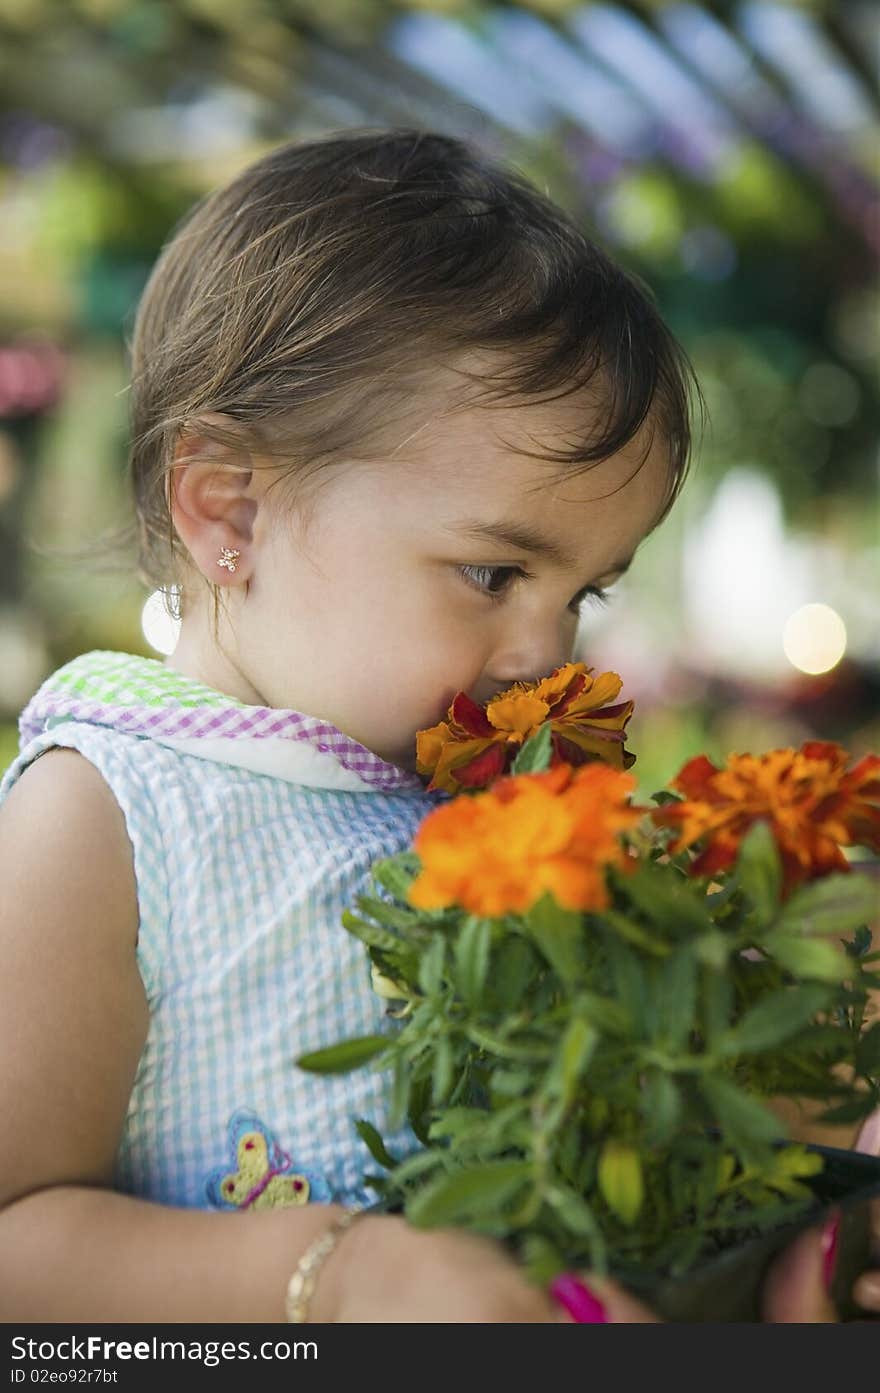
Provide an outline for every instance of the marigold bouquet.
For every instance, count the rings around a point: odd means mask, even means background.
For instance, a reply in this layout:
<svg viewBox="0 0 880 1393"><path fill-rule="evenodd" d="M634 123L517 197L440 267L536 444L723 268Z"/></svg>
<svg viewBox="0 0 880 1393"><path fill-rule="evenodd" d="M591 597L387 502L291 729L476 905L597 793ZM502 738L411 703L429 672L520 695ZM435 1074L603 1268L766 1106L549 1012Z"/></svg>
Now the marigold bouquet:
<svg viewBox="0 0 880 1393"><path fill-rule="evenodd" d="M392 1068L397 1128L408 1120L419 1147L395 1157L367 1118L357 1128L382 1170L369 1178L384 1205L401 1209L418 1226L461 1224L507 1241L540 1283L579 1267L607 1272L656 1295L648 1280L684 1273L749 1236L783 1228L844 1191L831 1150L789 1143L769 1100L781 1097L822 1104L822 1122L855 1123L880 1105L880 1037L869 923L878 908L875 881L852 867L841 847L880 849L880 758L869 756L851 767L839 746L816 741L759 756L732 755L721 769L702 756L689 762L649 807L635 805L624 732L633 704L606 705L620 691L620 678L568 663L539 684L519 684L479 709L460 692L445 723L418 736L419 769L454 796L425 817L411 850L374 865L375 894L361 896L342 921L368 947L375 990L388 1001L393 1033L348 1041L297 1061L311 1071Z"/></svg>

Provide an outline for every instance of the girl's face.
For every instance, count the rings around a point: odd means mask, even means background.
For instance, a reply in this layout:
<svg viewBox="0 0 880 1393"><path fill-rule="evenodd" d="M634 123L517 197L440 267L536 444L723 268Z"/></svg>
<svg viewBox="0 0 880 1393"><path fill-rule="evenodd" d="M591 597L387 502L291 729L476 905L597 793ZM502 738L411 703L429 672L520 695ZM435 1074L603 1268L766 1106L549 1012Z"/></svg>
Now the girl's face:
<svg viewBox="0 0 880 1393"><path fill-rule="evenodd" d="M667 455L659 438L645 454L649 435L640 435L622 452L576 477L553 483L560 465L517 455L504 441L533 450L571 443L565 427L582 421L570 399L515 408L474 409L434 418L379 463L348 462L320 488L307 532L300 538L265 492L266 472L253 470L247 490L259 502L247 535L213 534L243 552L227 595L229 619L221 618L220 636L230 661L206 658L207 614L190 616L204 628L194 641L184 618L180 644L168 664L248 702L292 709L323 718L392 763L414 771L416 732L442 721L457 690L465 690L478 704L517 681L536 681L571 658L580 611L620 576L664 509L668 477Z"/></svg>

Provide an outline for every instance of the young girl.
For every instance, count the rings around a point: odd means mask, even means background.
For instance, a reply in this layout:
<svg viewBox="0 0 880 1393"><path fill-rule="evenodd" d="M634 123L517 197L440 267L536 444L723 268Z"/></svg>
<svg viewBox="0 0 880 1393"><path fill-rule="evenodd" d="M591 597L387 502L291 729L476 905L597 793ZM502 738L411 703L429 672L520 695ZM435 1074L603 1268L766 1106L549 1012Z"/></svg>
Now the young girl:
<svg viewBox="0 0 880 1393"><path fill-rule="evenodd" d="M438 798L415 772L415 733L440 721L459 688L480 702L518 680L535 680L570 659L581 605L601 600L675 499L688 457L689 366L647 295L528 183L447 136L409 131L357 131L277 148L193 208L163 250L142 298L132 341L131 470L143 581L174 596L181 622L178 646L166 661L107 651L87 652L50 676L21 713L21 752L0 783L0 1036L4 1130L0 1176L0 1318L7 1321L551 1321L654 1318L611 1282L561 1281L552 1295L533 1288L495 1242L462 1233L414 1231L400 1217L353 1214L373 1197L361 1181L372 1162L353 1125L363 1116L388 1137L387 1077L364 1070L325 1079L296 1070L295 1058L347 1036L390 1030L362 948L339 924L377 859L406 847ZM823 1244L814 1232L789 1251L766 1288L766 1319L834 1320L821 1280ZM416 1143L405 1128L389 1144L401 1154Z"/></svg>

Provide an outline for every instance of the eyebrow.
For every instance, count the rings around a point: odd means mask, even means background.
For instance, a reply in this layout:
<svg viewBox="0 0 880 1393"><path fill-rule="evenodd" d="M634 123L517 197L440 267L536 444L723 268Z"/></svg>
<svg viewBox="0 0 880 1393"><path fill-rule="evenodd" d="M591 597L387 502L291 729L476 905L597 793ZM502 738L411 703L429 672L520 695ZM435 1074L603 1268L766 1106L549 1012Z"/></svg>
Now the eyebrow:
<svg viewBox="0 0 880 1393"><path fill-rule="evenodd" d="M548 559L565 568L574 570L579 560L553 540L545 536L529 525L506 521L486 522L474 519L467 519L455 525L451 530L464 536L489 540ZM634 559L630 557L608 566L607 571L613 573L625 573Z"/></svg>

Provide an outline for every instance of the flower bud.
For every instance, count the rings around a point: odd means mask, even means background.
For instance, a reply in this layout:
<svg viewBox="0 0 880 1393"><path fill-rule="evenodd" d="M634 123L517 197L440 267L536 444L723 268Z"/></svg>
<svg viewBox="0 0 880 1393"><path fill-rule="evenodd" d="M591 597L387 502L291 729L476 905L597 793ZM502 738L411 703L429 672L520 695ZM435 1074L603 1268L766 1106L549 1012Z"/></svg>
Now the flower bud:
<svg viewBox="0 0 880 1393"><path fill-rule="evenodd" d="M599 1188L610 1209L626 1224L631 1225L639 1214L644 1198L644 1186L641 1162L638 1152L632 1147L610 1139L604 1146L599 1160L598 1171Z"/></svg>

